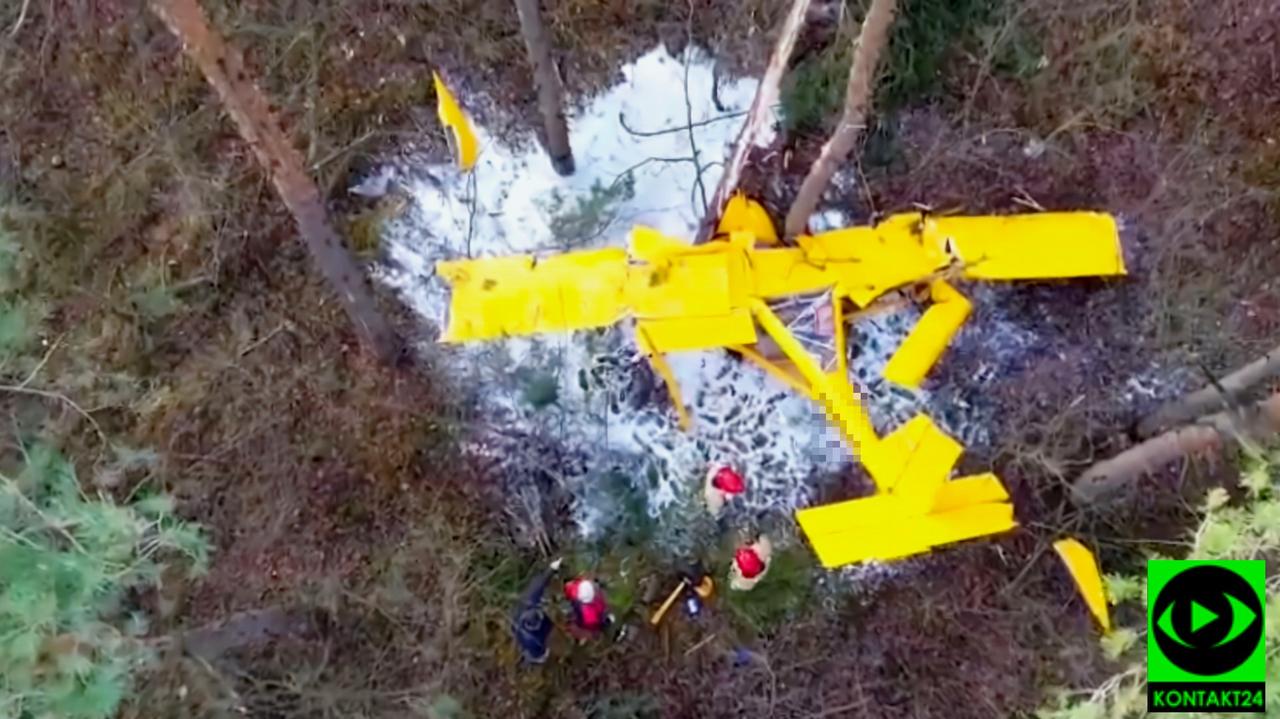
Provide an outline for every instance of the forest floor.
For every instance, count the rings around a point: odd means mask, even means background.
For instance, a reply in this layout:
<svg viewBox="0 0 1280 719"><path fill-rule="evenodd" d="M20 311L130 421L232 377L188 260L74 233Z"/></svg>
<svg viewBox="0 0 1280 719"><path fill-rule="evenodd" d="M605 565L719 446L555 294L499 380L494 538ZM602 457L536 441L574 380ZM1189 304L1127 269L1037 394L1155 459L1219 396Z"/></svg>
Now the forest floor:
<svg viewBox="0 0 1280 719"><path fill-rule="evenodd" d="M1197 471L1160 476L1118 509L1081 512L1064 501L1063 484L1084 466L1127 445L1132 424L1158 401L1273 346L1280 328L1280 183L1280 6L1226 0L1206 14L1191 0L905 1L874 132L832 201L858 219L923 205L939 213L1099 208L1122 218L1132 274L1126 281L1040 285L997 292L1002 315L1041 330L1038 350L990 382L995 441L965 458L1010 486L1023 528L1003 538L952 549L855 594L833 598L811 589L820 573L804 559L778 569L776 587L691 625L679 621L611 644L555 645L555 661L538 671L517 668L505 621L515 593L544 558L513 541L499 484L457 454L470 417L427 354L411 368L387 369L367 358L299 242L292 223L196 70L181 59L177 42L135 2L40 0L0 8L0 240L17 279L5 289L7 306L24 306L42 342L31 385L75 399L114 446L62 404L27 395L3 398L18 438L43 431L69 450L85 481L102 491L128 492L145 482L175 492L183 514L205 525L215 549L209 575L138 599L157 613L156 634L211 626L272 607L302 619L298 632L271 627L220 648L173 652L142 684L128 716L394 717L903 716L958 719L1032 712L1052 688L1093 682L1107 673L1089 618L1046 547L1066 531L1086 538L1110 568L1133 565L1148 538L1175 537L1190 513L1182 491ZM514 9L500 2L205 1L214 22L246 52L323 187L355 251L374 263L385 205L354 202L345 190L355 177L400 152L444 155L429 72L442 67L485 127L500 135L537 122ZM760 72L785 3L555 0L544 3L569 91L579 102L612 83L619 68L656 44L706 46L729 76ZM834 8L805 32L789 99L790 125L749 183L774 208L795 186L837 112L856 12ZM675 566L634 546L610 547L612 570L632 575L637 606L663 590ZM970 333L939 367L935 386L963 386L987 364L981 333ZM387 292L384 305L407 338L431 334ZM112 461L126 448L154 450L147 462Z"/></svg>

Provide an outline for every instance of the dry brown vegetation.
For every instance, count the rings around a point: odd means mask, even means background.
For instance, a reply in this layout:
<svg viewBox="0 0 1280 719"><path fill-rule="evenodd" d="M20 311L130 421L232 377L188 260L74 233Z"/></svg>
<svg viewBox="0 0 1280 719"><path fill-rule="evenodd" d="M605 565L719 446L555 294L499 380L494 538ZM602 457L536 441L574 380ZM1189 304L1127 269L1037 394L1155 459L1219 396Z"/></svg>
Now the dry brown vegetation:
<svg viewBox="0 0 1280 719"><path fill-rule="evenodd" d="M19 244L17 284L6 292L41 310L48 355L31 385L73 398L116 444L156 449L159 463L103 489L123 492L141 481L175 490L183 513L207 525L216 548L213 570L201 583L138 599L160 616L155 632L197 628L246 610L280 607L307 617L305 633L229 650L210 662L172 650L128 711L131 716L446 717L455 699L473 716L845 716L990 717L1032 710L1053 685L1084 685L1105 670L1085 613L1046 548L1059 531L1083 532L1111 563L1133 562L1136 538L1174 534L1185 513L1168 487L1195 473L1162 475L1124 515L1078 512L1065 502L1065 481L1092 461L1130 444L1126 432L1154 399L1125 392L1126 380L1151 366L1221 373L1275 345L1279 322L1280 151L1274 135L1280 97L1273 75L1280 11L1265 3L1232 0L1205 14L1191 0L1045 1L1002 4L948 44L934 88L888 104L850 176L829 198L863 217L923 203L939 211L1099 207L1121 215L1132 254L1132 281L1001 290L1000 311L1045 329L1043 351L996 384L999 442L965 461L995 467L1012 487L1025 529L1008 538L945 553L856 597L810 597L788 620L757 631L731 611L716 612L698 632L678 624L668 636L642 631L623 644L554 647L558 660L540 672L518 670L504 624L510 600L535 562L508 538L484 474L458 461L453 445L468 423L425 357L415 368L392 371L362 357L344 315L309 267L289 219L196 69L183 61L176 41L136 2L34 1L0 10L0 222ZM539 119L515 14L509 3L210 0L201 4L246 55L356 249L375 256L378 209L350 202L340 190L352 172L405 145L439 153L429 70L441 67L493 128L534 127ZM762 68L785 3L548 1L543 6L571 99L602 87L624 62L658 41L683 44L691 7L695 40L711 47L728 72ZM43 427L84 463L102 462L109 452L81 416L59 401L7 394L2 399L20 433ZM747 182L775 207L794 189L825 135L812 129L787 133ZM865 3L854 2L808 32L799 62L845 47ZM935 383L964 383L983 363L980 342L950 352ZM941 0L906 0L899 12L926 29ZM638 551L626 556L665 582L670 567ZM406 337L423 331L382 297Z"/></svg>

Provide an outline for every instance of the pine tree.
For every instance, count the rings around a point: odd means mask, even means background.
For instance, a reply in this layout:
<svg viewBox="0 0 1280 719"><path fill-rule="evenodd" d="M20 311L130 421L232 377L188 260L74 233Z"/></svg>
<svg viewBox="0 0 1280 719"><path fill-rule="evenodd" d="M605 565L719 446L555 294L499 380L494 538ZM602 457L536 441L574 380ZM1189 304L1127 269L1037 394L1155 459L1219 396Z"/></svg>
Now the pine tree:
<svg viewBox="0 0 1280 719"><path fill-rule="evenodd" d="M88 719L111 717L131 686L131 678L152 656L142 637L147 625L142 615L128 611L128 590L156 585L166 561L185 556L193 572L202 572L207 562L207 543L197 528L174 517L172 499L159 494L120 505L107 496L89 496L78 480L73 466L51 447L39 444L25 447L20 470L12 476L0 473L0 717Z"/></svg>

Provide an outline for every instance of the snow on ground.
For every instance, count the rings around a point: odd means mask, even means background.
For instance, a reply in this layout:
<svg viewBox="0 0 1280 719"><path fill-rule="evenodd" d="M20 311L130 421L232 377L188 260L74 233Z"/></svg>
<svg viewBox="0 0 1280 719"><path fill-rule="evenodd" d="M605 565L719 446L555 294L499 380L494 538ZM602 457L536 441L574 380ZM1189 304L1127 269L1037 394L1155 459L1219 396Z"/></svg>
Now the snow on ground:
<svg viewBox="0 0 1280 719"><path fill-rule="evenodd" d="M680 431L662 386L638 354L627 326L594 331L439 349L477 415L470 449L490 459L515 492L528 492L552 482L573 492L575 517L584 536L597 536L618 522L619 500L604 478L621 476L643 498L663 540L687 550L707 463L728 460L745 472L750 489L735 521L775 521L814 501L816 482L850 465L853 455L819 409L762 372L719 352L685 353L670 358L695 424L691 432ZM693 50L683 63L660 46L621 70L625 80L591 101L569 121L577 173L560 178L532 138L511 146L478 130L483 150L475 172L464 175L448 165L424 163L384 169L352 191L376 192L391 185L411 198L408 212L385 230L386 260L379 275L418 312L438 325L446 320L447 288L432 272L438 259L626 245L631 226L644 223L672 236L692 238L703 211L702 195L711 195L757 85L753 79L722 81L717 93L724 110L714 107L712 59ZM858 323L851 369L878 427L884 431L929 406L929 396L889 387L878 375L918 312L905 310ZM965 426L969 415L954 408L942 425L963 438L982 436L980 429ZM687 127L691 123L702 174L699 187Z"/></svg>

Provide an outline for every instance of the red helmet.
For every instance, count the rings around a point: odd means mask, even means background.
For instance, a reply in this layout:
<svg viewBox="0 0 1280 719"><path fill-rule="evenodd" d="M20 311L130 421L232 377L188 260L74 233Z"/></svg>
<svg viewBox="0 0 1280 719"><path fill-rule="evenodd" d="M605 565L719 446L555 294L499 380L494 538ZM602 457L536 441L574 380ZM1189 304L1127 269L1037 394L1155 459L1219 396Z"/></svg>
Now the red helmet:
<svg viewBox="0 0 1280 719"><path fill-rule="evenodd" d="M745 482L742 476L729 466L722 466L714 474L712 480L712 486L727 494L741 494L745 492Z"/></svg>
<svg viewBox="0 0 1280 719"><path fill-rule="evenodd" d="M756 551L756 550L750 547L744 547L738 549L735 553L735 562L740 572L744 578L749 579L755 578L764 572L765 568L765 563Z"/></svg>
<svg viewBox="0 0 1280 719"><path fill-rule="evenodd" d="M594 602L598 594L595 584L589 579L580 577L573 580L565 585L565 594L568 599L584 603L590 603Z"/></svg>

